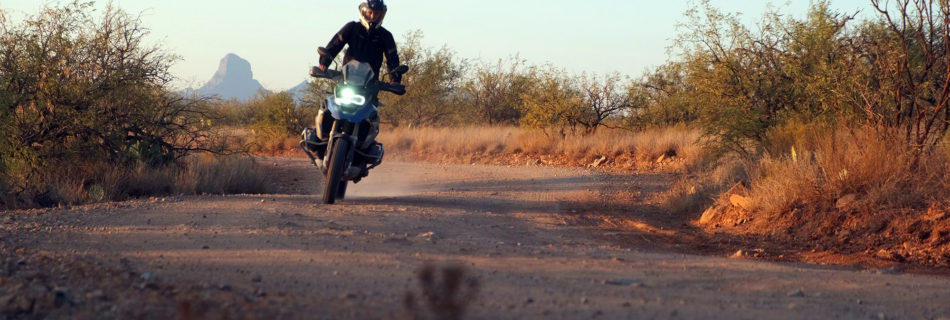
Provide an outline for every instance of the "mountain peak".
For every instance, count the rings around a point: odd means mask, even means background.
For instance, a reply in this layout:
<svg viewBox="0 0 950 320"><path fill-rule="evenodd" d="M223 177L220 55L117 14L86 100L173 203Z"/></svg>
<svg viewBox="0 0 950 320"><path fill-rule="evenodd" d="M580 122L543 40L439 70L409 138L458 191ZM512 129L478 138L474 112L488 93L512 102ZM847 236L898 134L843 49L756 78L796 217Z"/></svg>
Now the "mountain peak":
<svg viewBox="0 0 950 320"><path fill-rule="evenodd" d="M215 74L205 85L198 89L198 93L202 95L217 95L224 99L235 99L246 101L258 91L263 88L259 82L253 78L250 62L233 53L229 53L220 60L219 67Z"/></svg>
<svg viewBox="0 0 950 320"><path fill-rule="evenodd" d="M221 59L218 69L215 76L239 78L248 79L253 79L253 75L250 63L246 60L233 53L228 53L225 57Z"/></svg>

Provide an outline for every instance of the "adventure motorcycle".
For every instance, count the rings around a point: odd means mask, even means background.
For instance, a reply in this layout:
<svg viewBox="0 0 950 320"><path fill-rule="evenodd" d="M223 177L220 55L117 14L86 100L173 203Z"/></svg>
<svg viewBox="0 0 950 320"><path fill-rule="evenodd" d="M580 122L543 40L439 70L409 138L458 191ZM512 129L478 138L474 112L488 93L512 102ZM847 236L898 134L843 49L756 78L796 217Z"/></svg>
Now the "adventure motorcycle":
<svg viewBox="0 0 950 320"><path fill-rule="evenodd" d="M404 85L380 82L369 64L353 60L343 66L342 71L330 70L323 71L316 67L311 68L311 77L330 79L336 82L333 92L326 99L316 119L316 128L307 127L303 130L300 145L316 167L327 177L322 200L326 204L333 204L336 199L344 199L348 181L358 182L368 175L369 170L381 164L384 152L383 144L374 141L379 131L379 119L377 113L377 106L382 106L376 97L381 90L401 95L406 93ZM402 65L391 72L400 75L408 71L408 66Z"/></svg>

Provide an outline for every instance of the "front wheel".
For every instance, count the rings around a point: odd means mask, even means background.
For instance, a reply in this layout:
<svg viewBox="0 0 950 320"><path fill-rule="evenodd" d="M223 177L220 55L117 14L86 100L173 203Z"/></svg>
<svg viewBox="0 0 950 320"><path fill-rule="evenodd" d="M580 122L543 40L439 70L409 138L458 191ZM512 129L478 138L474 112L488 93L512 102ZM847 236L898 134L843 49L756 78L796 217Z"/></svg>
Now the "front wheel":
<svg viewBox="0 0 950 320"><path fill-rule="evenodd" d="M345 196L347 188L348 181L344 180L341 180L338 184L336 195L336 199L343 200Z"/></svg>
<svg viewBox="0 0 950 320"><path fill-rule="evenodd" d="M345 183L342 179L343 174L346 169L345 159L347 155L348 145L349 142L345 139L337 139L334 144L334 148L330 154L331 157L327 174L323 199L323 204L334 204L336 197L342 198L343 195L339 193L339 189L341 182Z"/></svg>

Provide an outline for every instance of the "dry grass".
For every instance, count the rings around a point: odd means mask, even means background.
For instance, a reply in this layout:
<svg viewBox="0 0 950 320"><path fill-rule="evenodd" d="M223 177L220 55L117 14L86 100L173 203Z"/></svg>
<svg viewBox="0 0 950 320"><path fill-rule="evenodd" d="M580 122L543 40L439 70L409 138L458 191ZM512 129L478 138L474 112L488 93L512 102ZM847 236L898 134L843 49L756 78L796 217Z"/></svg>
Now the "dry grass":
<svg viewBox="0 0 950 320"><path fill-rule="evenodd" d="M508 127L419 128L398 128L394 130L384 130L378 139L385 144L389 154L397 157L429 161L457 163L521 164L525 163L570 166L586 166L605 156L604 166L617 168L638 169L662 167L667 170L680 171L700 161L706 154L698 142L700 134L697 130L679 126L670 128L654 129L637 132L613 129L602 129L591 135L547 135L543 131Z"/></svg>
<svg viewBox="0 0 950 320"><path fill-rule="evenodd" d="M895 209L925 209L934 204L950 201L950 158L943 146L936 151L919 155L919 162L915 168L916 150L907 146L892 132L871 130L859 131L840 130L817 138L809 144L801 145L794 155L769 156L762 159L752 171L751 196L762 213L769 215L779 215L796 207L806 206L833 210L837 200L846 195L856 195L861 206L870 210Z"/></svg>
<svg viewBox="0 0 950 320"><path fill-rule="evenodd" d="M228 156L220 157L206 154L188 159L187 167L176 176L176 192L188 194L230 194L263 193L269 192L267 178L254 159L246 156Z"/></svg>
<svg viewBox="0 0 950 320"><path fill-rule="evenodd" d="M670 206L695 213L706 208L698 223L709 231L751 235L769 235L763 241L767 243L773 241L783 248L816 248L845 254L866 253L873 259L937 266L950 266L950 150L947 143L923 153L906 144L898 133L884 129L815 128L799 130L808 126L794 125L772 133L770 150L788 150L764 156L752 162L725 161L716 166L704 167L722 170L692 171L671 191Z"/></svg>
<svg viewBox="0 0 950 320"><path fill-rule="evenodd" d="M711 205L718 196L739 182L749 187L744 195L750 197L752 208L744 208L754 213L760 224L778 226L777 221L786 221L792 211L825 212L837 212L838 200L846 196L857 198L851 207L863 212L879 212L889 210L921 210L950 203L950 144L943 144L932 152L920 154L918 166L914 167L915 151L900 140L900 135L883 129L856 130L820 128L792 125L772 132L771 150L787 150L779 154L768 154L751 163L729 158L721 159L715 163L697 166L689 170L673 187L667 198L667 208L675 213L696 213Z"/></svg>
<svg viewBox="0 0 950 320"><path fill-rule="evenodd" d="M766 156L747 167L750 174L747 188L739 188L725 193L704 213L700 223L710 231L746 234L767 234L776 239L788 239L785 245L806 246L844 253L864 252L874 259L945 267L950 265L950 158L946 144L922 153L901 140L902 135L885 129L869 129L853 130L839 129L813 132L791 142L787 153Z"/></svg>
<svg viewBox="0 0 950 320"><path fill-rule="evenodd" d="M179 165L172 165L159 168L138 167L134 168L124 168L107 163L75 164L47 172L41 179L41 183L46 186L43 191L29 194L23 192L17 197L6 195L0 206L9 208L20 207L42 207L60 205L69 205L120 200L136 197L183 194L201 194L264 193L269 190L264 175L259 169L254 159L244 156L217 156L204 154L189 156Z"/></svg>

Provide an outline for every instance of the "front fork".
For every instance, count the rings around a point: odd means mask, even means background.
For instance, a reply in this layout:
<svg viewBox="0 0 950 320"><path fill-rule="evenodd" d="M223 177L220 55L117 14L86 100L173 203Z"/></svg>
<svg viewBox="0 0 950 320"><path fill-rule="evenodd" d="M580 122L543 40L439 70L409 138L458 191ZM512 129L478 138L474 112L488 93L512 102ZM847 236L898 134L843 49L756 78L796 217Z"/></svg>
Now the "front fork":
<svg viewBox="0 0 950 320"><path fill-rule="evenodd" d="M344 160L345 168L344 176L346 180L352 180L353 172L352 164L356 148L356 142L359 132L359 127L348 121L342 120L334 120L330 131L331 136L328 142L326 154L323 159L322 172L326 174L332 157L335 156L333 153L335 145L340 139L345 139L349 141L349 148L345 151Z"/></svg>

